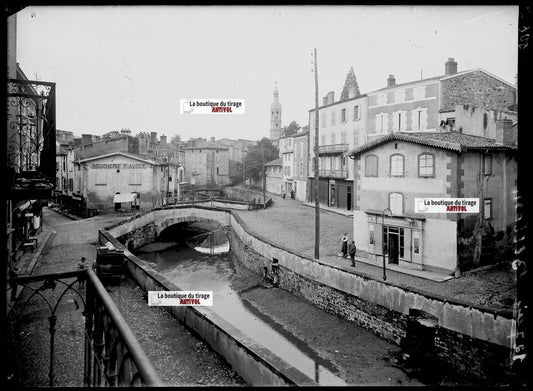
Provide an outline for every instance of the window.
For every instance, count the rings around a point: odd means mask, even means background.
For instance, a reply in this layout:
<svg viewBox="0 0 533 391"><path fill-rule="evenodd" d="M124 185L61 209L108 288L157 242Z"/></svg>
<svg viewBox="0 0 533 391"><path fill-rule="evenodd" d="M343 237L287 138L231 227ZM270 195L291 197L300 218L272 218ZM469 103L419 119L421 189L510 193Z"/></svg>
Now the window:
<svg viewBox="0 0 533 391"><path fill-rule="evenodd" d="M216 168L217 175L219 175L219 167Z"/></svg>
<svg viewBox="0 0 533 391"><path fill-rule="evenodd" d="M389 196L389 208L395 216L396 215L402 215L403 213L403 195L400 193L390 193Z"/></svg>
<svg viewBox="0 0 533 391"><path fill-rule="evenodd" d="M406 112L404 111L398 111L394 113L393 114L393 131L405 131L406 127Z"/></svg>
<svg viewBox="0 0 533 391"><path fill-rule="evenodd" d="M66 171L66 160L63 160L63 171Z"/></svg>
<svg viewBox="0 0 533 391"><path fill-rule="evenodd" d="M359 107L357 104L355 107L354 105L353 116L353 120L355 121L360 119L359 114Z"/></svg>
<svg viewBox="0 0 533 391"><path fill-rule="evenodd" d="M130 173L130 180L129 184L132 185L140 185L141 183L141 172L139 171L133 171L131 172Z"/></svg>
<svg viewBox="0 0 533 391"><path fill-rule="evenodd" d="M289 137L288 142L289 148L292 144L292 139L290 138Z"/></svg>
<svg viewBox="0 0 533 391"><path fill-rule="evenodd" d="M336 142L336 138L334 133L330 135L331 145L334 145Z"/></svg>
<svg viewBox="0 0 533 391"><path fill-rule="evenodd" d="M388 131L388 114L386 113L376 114L376 133L384 133Z"/></svg>
<svg viewBox="0 0 533 391"><path fill-rule="evenodd" d="M343 123L346 122L346 109L342 109L341 114L341 120Z"/></svg>
<svg viewBox="0 0 533 391"><path fill-rule="evenodd" d="M323 135L321 137L321 145L326 145L326 137L327 136Z"/></svg>
<svg viewBox="0 0 533 391"><path fill-rule="evenodd" d="M67 180L64 176L62 179L62 189L66 191L67 189Z"/></svg>
<svg viewBox="0 0 533 391"><path fill-rule="evenodd" d="M321 117L321 127L325 127L326 125L326 113L324 112L322 112Z"/></svg>
<svg viewBox="0 0 533 391"><path fill-rule="evenodd" d="M60 178L58 177L56 177L56 186L55 186L57 190L61 190L61 185Z"/></svg>
<svg viewBox="0 0 533 391"><path fill-rule="evenodd" d="M492 199L490 198L486 198L488 199L484 199L484 219L491 219L492 217Z"/></svg>
<svg viewBox="0 0 533 391"><path fill-rule="evenodd" d="M405 101L406 90L397 90L395 93L395 99L396 103L401 103Z"/></svg>
<svg viewBox="0 0 533 391"><path fill-rule="evenodd" d="M390 176L397 177L403 177L404 175L404 157L401 155L397 154L390 156Z"/></svg>
<svg viewBox="0 0 533 391"><path fill-rule="evenodd" d="M484 162L483 171L484 175L492 175L492 155L484 155Z"/></svg>
<svg viewBox="0 0 533 391"><path fill-rule="evenodd" d="M77 189L78 192L81 192L81 178L78 178Z"/></svg>
<svg viewBox="0 0 533 391"><path fill-rule="evenodd" d="M418 176L421 177L434 177L434 159L433 155L426 153L419 155L418 162Z"/></svg>
<svg viewBox="0 0 533 391"><path fill-rule="evenodd" d="M303 176L304 174L304 163L302 162L300 162L300 176Z"/></svg>
<svg viewBox="0 0 533 391"><path fill-rule="evenodd" d="M378 157L375 155L368 155L365 159L365 176L368 177L377 177L378 175Z"/></svg>
<svg viewBox="0 0 533 391"><path fill-rule="evenodd" d="M331 124L332 126L336 125L335 111L332 111L331 114Z"/></svg>
<svg viewBox="0 0 533 391"><path fill-rule="evenodd" d="M375 241L374 232L374 226L373 224L369 224L369 244L374 245Z"/></svg>
<svg viewBox="0 0 533 391"><path fill-rule="evenodd" d="M69 191L73 191L73 180L71 177L69 180Z"/></svg>
<svg viewBox="0 0 533 391"><path fill-rule="evenodd" d="M341 142L342 144L346 144L347 142L347 137L346 132L342 132L341 135Z"/></svg>
<svg viewBox="0 0 533 391"><path fill-rule="evenodd" d="M483 118L483 129L486 130L488 125L488 117L487 113L484 113Z"/></svg>
<svg viewBox="0 0 533 391"><path fill-rule="evenodd" d="M413 253L416 254L420 254L420 232L418 231L413 231Z"/></svg>

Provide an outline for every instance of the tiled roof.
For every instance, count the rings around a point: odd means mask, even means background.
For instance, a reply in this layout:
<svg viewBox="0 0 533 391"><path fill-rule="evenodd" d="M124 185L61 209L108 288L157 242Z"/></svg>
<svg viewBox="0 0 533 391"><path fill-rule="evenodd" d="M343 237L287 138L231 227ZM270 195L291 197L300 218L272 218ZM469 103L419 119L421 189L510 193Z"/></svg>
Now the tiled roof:
<svg viewBox="0 0 533 391"><path fill-rule="evenodd" d="M282 163L282 158L277 158L279 159L276 159L267 163L265 163L265 166L280 166L284 163Z"/></svg>
<svg viewBox="0 0 533 391"><path fill-rule="evenodd" d="M226 150L230 148L226 145L220 143L208 141L206 142L197 143L194 147L187 147L183 148L184 150L195 149L222 149Z"/></svg>
<svg viewBox="0 0 533 391"><path fill-rule="evenodd" d="M396 140L404 141L428 146L460 152L471 150L498 149L503 150L517 150L515 146L504 145L496 143L494 140L486 138L465 134L453 131L451 132L410 132L409 133L401 132L391 133L357 148L353 149L348 152L348 156L355 156L359 154L388 142Z"/></svg>

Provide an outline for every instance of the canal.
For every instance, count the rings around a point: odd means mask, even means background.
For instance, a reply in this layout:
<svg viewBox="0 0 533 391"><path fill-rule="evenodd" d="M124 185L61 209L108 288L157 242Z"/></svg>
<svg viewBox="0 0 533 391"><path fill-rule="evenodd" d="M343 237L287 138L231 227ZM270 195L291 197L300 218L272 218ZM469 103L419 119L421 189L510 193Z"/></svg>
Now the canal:
<svg viewBox="0 0 533 391"><path fill-rule="evenodd" d="M182 290L213 291L213 305L210 309L267 349L322 385L372 384L377 385L419 384L389 362L390 346L366 331L319 310L315 313L309 304L281 290L271 287L259 276L244 268L236 257L229 252L229 243L224 231L205 232L206 227L192 224L189 228L180 232L180 243L171 241L151 243L136 250L136 255L151 264L154 268ZM372 363L367 356L358 357L361 351L344 350L342 341L328 342L332 336L320 330L321 325L338 333L355 332L371 346L382 346L371 355ZM294 318L304 308L306 313L314 313L317 318L310 322L315 324L296 326L299 330L309 327L321 334L313 336L313 341L294 330L297 322ZM284 303L282 311L269 303L274 296L276 302L280 300ZM331 351L316 341L318 335L326 344L339 347ZM366 367L366 375L359 370ZM381 373L374 373L381 368ZM352 373L354 367L358 372ZM347 337L353 341L355 337Z"/></svg>

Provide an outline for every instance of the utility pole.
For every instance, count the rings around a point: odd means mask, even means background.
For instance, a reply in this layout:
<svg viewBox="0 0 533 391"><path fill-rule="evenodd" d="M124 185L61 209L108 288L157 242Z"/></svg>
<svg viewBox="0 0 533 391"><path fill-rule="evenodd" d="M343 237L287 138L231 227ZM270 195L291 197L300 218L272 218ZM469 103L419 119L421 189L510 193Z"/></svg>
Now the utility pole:
<svg viewBox="0 0 533 391"><path fill-rule="evenodd" d="M241 152L243 153L243 187L246 188L245 175L245 151Z"/></svg>
<svg viewBox="0 0 533 391"><path fill-rule="evenodd" d="M314 52L314 65L315 87L315 129L314 152L315 161L314 162L314 185L315 207L315 248L314 255L316 259L319 259L320 228L320 217L319 194L319 173L318 154L319 150L318 146L319 134L318 135L319 130L318 121L319 123L318 100L318 85L317 62L317 52L315 47Z"/></svg>
<svg viewBox="0 0 533 391"><path fill-rule="evenodd" d="M212 157L211 166L211 207L213 207L213 197L214 179L215 160L215 151L211 151L211 159Z"/></svg>
<svg viewBox="0 0 533 391"><path fill-rule="evenodd" d="M262 176L262 180L263 200L263 207L265 210L266 206L265 187L265 183L266 177L265 179L264 160L264 145L265 144L261 143L261 163L262 168L261 170Z"/></svg>

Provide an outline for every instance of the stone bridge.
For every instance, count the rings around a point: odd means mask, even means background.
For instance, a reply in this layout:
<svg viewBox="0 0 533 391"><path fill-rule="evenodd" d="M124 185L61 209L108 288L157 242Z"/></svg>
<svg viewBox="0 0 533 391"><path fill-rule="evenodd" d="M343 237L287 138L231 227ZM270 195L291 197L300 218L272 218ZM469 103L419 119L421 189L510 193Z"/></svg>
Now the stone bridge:
<svg viewBox="0 0 533 391"><path fill-rule="evenodd" d="M222 210L214 210L197 206L193 208L186 206L179 206L177 207L156 209L140 216L135 216L131 219L114 226L108 227L107 230L112 236L116 238L130 250L155 241L165 229L177 224L200 222L209 224L224 229L229 229L231 215L228 211Z"/></svg>

